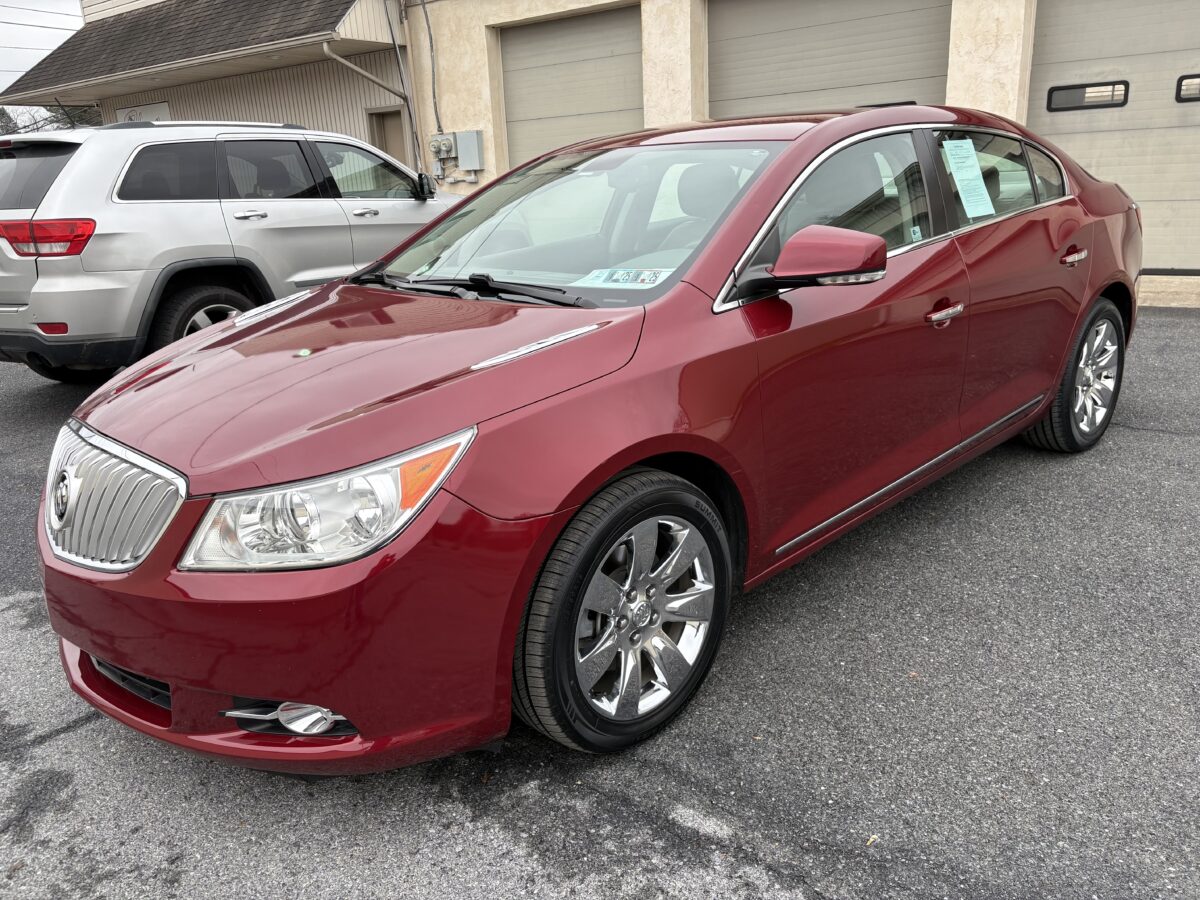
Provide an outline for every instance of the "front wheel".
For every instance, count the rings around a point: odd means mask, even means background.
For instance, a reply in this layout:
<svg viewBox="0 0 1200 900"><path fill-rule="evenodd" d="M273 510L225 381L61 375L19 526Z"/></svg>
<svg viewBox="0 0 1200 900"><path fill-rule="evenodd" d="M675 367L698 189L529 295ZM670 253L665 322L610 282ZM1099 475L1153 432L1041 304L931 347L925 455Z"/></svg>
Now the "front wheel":
<svg viewBox="0 0 1200 900"><path fill-rule="evenodd" d="M1109 426L1121 388L1125 348L1125 331L1122 317L1114 304L1106 298L1100 298L1086 318L1073 346L1071 357L1053 402L1045 417L1023 434L1027 442L1040 448L1062 452L1083 452L1095 445Z"/></svg>
<svg viewBox="0 0 1200 900"><path fill-rule="evenodd" d="M577 513L550 554L523 618L514 659L514 709L527 724L567 746L593 753L621 750L654 734L678 714L700 686L716 655L731 595L731 563L727 531L709 499L693 484L665 472L636 471L608 485Z"/></svg>

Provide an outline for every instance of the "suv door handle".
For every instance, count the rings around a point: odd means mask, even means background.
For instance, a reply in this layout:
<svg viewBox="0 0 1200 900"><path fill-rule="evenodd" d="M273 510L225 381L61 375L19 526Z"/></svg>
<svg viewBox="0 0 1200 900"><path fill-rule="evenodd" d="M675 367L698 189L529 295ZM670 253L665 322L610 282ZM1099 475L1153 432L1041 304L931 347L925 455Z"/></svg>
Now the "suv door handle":
<svg viewBox="0 0 1200 900"><path fill-rule="evenodd" d="M1080 249L1074 245L1071 245L1066 252L1060 259L1060 264L1070 267L1074 267L1087 258L1089 252L1085 249Z"/></svg>
<svg viewBox="0 0 1200 900"><path fill-rule="evenodd" d="M352 211L352 215L359 217L373 217L379 215L379 210L375 208L360 208Z"/></svg>
<svg viewBox="0 0 1200 900"><path fill-rule="evenodd" d="M233 213L233 218L240 220L264 219L268 217L268 213L264 211L254 210L247 210Z"/></svg>
<svg viewBox="0 0 1200 900"><path fill-rule="evenodd" d="M948 324L950 320L962 313L965 305L961 302L948 307L927 313L925 317L926 322L936 327L940 327Z"/></svg>

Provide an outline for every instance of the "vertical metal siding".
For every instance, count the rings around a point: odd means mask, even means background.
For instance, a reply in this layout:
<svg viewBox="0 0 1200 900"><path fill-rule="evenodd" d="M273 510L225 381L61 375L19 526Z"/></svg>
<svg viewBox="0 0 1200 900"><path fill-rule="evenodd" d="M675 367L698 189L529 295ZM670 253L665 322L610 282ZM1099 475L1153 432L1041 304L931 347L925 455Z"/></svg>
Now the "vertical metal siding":
<svg viewBox="0 0 1200 900"><path fill-rule="evenodd" d="M117 108L167 101L173 120L225 120L294 123L315 129L344 133L366 141L372 140L367 108L396 105L398 98L335 62L324 61L303 65L177 86L105 99L100 104L105 122L115 122ZM388 83L396 84L398 80L394 51L378 51L349 58L357 65Z"/></svg>
<svg viewBox="0 0 1200 900"><path fill-rule="evenodd" d="M553 147L591 137L643 128L641 20L639 7L634 6L502 29L501 50L510 165L514 165Z"/></svg>
<svg viewBox="0 0 1200 900"><path fill-rule="evenodd" d="M1144 265L1148 268L1200 269L1200 167L1195 160L1200 141L1200 103L1179 103L1174 99L1178 76L1200 71L1200 27L1197 23L1195 0L1161 0L1133 5L1123 0L1059 0L1038 4L1030 90L1029 127L1059 145L1096 176L1120 183L1142 207L1145 230ZM1047 112L1047 94L1051 87L1126 79L1130 84L1127 105L1120 107Z"/></svg>
<svg viewBox="0 0 1200 900"><path fill-rule="evenodd" d="M944 103L949 53L951 0L791 0L708 0L710 115L714 118L783 113L866 104L905 101Z"/></svg>
<svg viewBox="0 0 1200 900"><path fill-rule="evenodd" d="M152 5L164 0L82 0L82 11L85 22L91 21L113 15Z"/></svg>

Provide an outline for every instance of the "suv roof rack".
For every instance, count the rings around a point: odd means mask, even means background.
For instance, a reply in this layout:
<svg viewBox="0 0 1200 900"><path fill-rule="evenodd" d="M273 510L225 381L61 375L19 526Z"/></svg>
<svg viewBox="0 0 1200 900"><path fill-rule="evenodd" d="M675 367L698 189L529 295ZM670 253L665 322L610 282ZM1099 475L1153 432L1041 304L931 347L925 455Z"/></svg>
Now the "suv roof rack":
<svg viewBox="0 0 1200 900"><path fill-rule="evenodd" d="M206 120L176 121L171 120L162 122L146 121L122 122L98 126L103 130L188 126L221 126L263 128L273 128L291 130L309 130L305 126L291 123L272 123Z"/></svg>

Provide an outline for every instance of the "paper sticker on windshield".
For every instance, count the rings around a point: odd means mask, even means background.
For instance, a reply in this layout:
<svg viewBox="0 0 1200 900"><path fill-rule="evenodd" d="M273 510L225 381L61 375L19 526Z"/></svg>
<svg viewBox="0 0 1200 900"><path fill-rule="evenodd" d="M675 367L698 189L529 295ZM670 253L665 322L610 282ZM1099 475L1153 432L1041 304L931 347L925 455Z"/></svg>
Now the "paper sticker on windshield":
<svg viewBox="0 0 1200 900"><path fill-rule="evenodd" d="M965 212L972 219L996 214L986 187L972 140L968 139L942 141L941 145L945 153L947 165L953 177Z"/></svg>
<svg viewBox="0 0 1200 900"><path fill-rule="evenodd" d="M664 281L675 269L658 268L636 269L613 268L593 270L582 278L572 283L572 286L583 286L640 289L650 288Z"/></svg>

